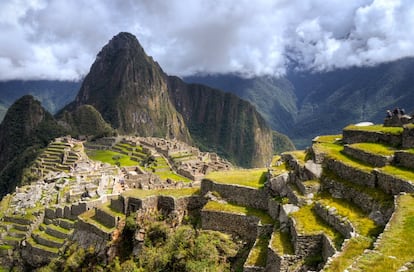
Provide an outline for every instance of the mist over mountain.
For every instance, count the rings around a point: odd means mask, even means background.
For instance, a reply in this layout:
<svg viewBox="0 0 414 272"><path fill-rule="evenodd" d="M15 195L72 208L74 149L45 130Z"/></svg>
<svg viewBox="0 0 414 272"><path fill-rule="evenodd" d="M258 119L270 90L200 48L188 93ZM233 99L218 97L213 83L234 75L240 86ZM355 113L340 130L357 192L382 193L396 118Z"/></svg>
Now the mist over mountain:
<svg viewBox="0 0 414 272"><path fill-rule="evenodd" d="M24 95L29 94L31 95L41 102L42 106L48 111L54 114L64 106L72 101L75 97L81 85L81 81L69 81L47 80L30 80L26 81L22 80L13 80L9 81L0 81L0 121L3 119L8 107L9 107L18 99Z"/></svg>
<svg viewBox="0 0 414 272"><path fill-rule="evenodd" d="M414 110L414 79L412 75L414 64L413 57L371 67L340 69L328 72L314 73L307 71L292 71L285 77L276 78L267 77L244 78L234 75L214 75L186 77L184 81L200 83L232 92L251 102L269 123L273 129L288 135L298 147L304 147L310 144L311 139L318 135L339 133L343 127L350 123L355 123L363 121L371 121L377 123L382 123L385 116L385 110L397 107L404 108L408 111Z"/></svg>

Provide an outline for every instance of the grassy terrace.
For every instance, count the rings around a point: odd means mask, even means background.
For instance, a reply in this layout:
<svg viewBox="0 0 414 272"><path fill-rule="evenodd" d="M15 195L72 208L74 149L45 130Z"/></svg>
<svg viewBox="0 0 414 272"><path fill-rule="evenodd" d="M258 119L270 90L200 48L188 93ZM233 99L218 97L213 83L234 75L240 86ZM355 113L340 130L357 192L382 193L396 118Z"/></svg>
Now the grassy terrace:
<svg viewBox="0 0 414 272"><path fill-rule="evenodd" d="M115 228L109 228L102 224L98 221L94 219L95 213L95 209L90 209L92 210L87 211L80 215L79 214L79 219L85 222L86 223L93 225L99 229L107 233L111 233L114 229Z"/></svg>
<svg viewBox="0 0 414 272"><path fill-rule="evenodd" d="M99 161L113 165L117 165L116 164L117 161L119 162L121 166L134 166L138 164L136 161L131 160L129 156L122 154L121 153L109 150L87 150L87 155L93 160ZM112 159L115 157L119 157L119 160L116 160Z"/></svg>
<svg viewBox="0 0 414 272"><path fill-rule="evenodd" d="M256 169L248 169L236 170L226 171L212 172L205 176L206 179L212 180L218 183L229 184L233 184L246 186L254 188L262 188L266 180L267 168L258 168Z"/></svg>
<svg viewBox="0 0 414 272"><path fill-rule="evenodd" d="M392 165L387 165L379 170L385 174L386 174L400 178L404 180L409 180L413 182L414 182L414 172L413 170L405 169L400 167L390 166Z"/></svg>
<svg viewBox="0 0 414 272"><path fill-rule="evenodd" d="M32 246L43 250L49 252L57 254L59 251L59 249L46 246L39 244L31 237L30 236L27 240L27 242L29 242Z"/></svg>
<svg viewBox="0 0 414 272"><path fill-rule="evenodd" d="M403 132L403 128L401 127L385 127L382 125L362 126L348 125L350 126L345 127L344 130L352 130L363 131L376 132L390 134L395 135L399 135Z"/></svg>
<svg viewBox="0 0 414 272"><path fill-rule="evenodd" d="M403 195L398 198L398 206L391 220L389 229L385 230L382 235L382 238L376 250L376 251L365 253L356 263L352 270L359 271L397 271L401 266L410 261L413 261L414 249L412 242L414 239L414 196L410 194Z"/></svg>
<svg viewBox="0 0 414 272"><path fill-rule="evenodd" d="M300 164L304 165L306 158L306 154L305 150L296 150L294 151L289 151L285 153L290 154L291 154L297 159Z"/></svg>
<svg viewBox="0 0 414 272"><path fill-rule="evenodd" d="M292 255L294 254L294 250L291 237L289 232L287 231L285 232L281 232L279 228L276 228L273 233L271 243L271 247L277 251L280 255Z"/></svg>
<svg viewBox="0 0 414 272"><path fill-rule="evenodd" d="M240 214L248 216L253 216L258 217L261 221L262 224L273 224L274 222L272 218L264 211L257 209L252 208L229 203L221 203L214 201L210 201L204 206L204 210L216 211L220 211Z"/></svg>
<svg viewBox="0 0 414 272"><path fill-rule="evenodd" d="M371 247L374 239L363 236L352 237L344 247L340 255L332 260L332 262L322 271L331 272L344 271L348 267L367 249Z"/></svg>
<svg viewBox="0 0 414 272"><path fill-rule="evenodd" d="M341 152L343 150L343 146L338 144L330 143L316 143L318 144L314 144L314 148L318 149L317 150L327 154L328 157L333 159L338 160L347 165L363 171L370 172L374 169L369 165L346 155Z"/></svg>
<svg viewBox="0 0 414 272"><path fill-rule="evenodd" d="M392 205L393 197L390 195L385 193L381 190L376 188L372 188L364 186L345 180L342 179L330 171L325 169L324 172L324 176L325 176L336 181L341 183L345 186L359 191L368 195L377 201L383 204L387 203L388 202L391 206Z"/></svg>
<svg viewBox="0 0 414 272"><path fill-rule="evenodd" d="M267 255L267 248L269 243L269 239L270 237L265 236L261 236L257 238L255 243L251 250L247 259L245 265L250 266L266 267Z"/></svg>
<svg viewBox="0 0 414 272"><path fill-rule="evenodd" d="M65 239L58 238L54 236L50 235L43 231L38 230L34 230L32 233L32 234L37 235L44 239L55 242L61 244L63 244L65 240Z"/></svg>
<svg viewBox="0 0 414 272"><path fill-rule="evenodd" d="M337 141L342 139L342 135L340 134L336 135L324 135L316 137L314 141L318 143L333 143L337 142Z"/></svg>
<svg viewBox="0 0 414 272"><path fill-rule="evenodd" d="M390 156L394 154L395 150L394 148L387 146L383 144L375 143L354 143L356 144L351 144L350 147L364 151L368 153L378 154L381 155L386 156Z"/></svg>
<svg viewBox="0 0 414 272"><path fill-rule="evenodd" d="M313 205L308 205L300 208L299 211L292 213L291 216L295 219L296 223L297 230L299 233L313 235L311 234L316 234L325 233L334 243L337 248L339 248L343 240L342 235L336 231L325 222L315 213L313 209Z"/></svg>
<svg viewBox="0 0 414 272"><path fill-rule="evenodd" d="M122 195L125 197L130 197L143 198L151 196L157 196L159 195L177 197L175 198L194 195L198 195L200 191L199 192L199 188L183 188L181 189L166 189L148 190L134 189L123 192Z"/></svg>
<svg viewBox="0 0 414 272"><path fill-rule="evenodd" d="M0 218L3 218L9 206L10 202L12 198L10 194L5 196L4 196L0 203Z"/></svg>
<svg viewBox="0 0 414 272"><path fill-rule="evenodd" d="M99 207L98 208L106 213L115 217L124 218L125 216L125 214L121 212L116 211L111 208L109 202L107 205L103 205Z"/></svg>
<svg viewBox="0 0 414 272"><path fill-rule="evenodd" d="M327 206L332 207L336 209L338 214L342 216L347 217L354 227L357 233L364 236L374 236L378 235L380 230L379 228L372 219L368 218L368 215L363 212L359 207L352 203L343 199L334 198L328 194L324 194L317 200L322 204L327 207Z"/></svg>

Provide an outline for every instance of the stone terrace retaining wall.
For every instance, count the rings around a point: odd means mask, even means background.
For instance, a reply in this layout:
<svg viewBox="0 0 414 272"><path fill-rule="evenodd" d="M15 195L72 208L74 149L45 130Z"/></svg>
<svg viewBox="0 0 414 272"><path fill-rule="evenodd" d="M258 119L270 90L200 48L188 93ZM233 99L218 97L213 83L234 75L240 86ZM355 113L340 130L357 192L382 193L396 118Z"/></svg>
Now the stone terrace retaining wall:
<svg viewBox="0 0 414 272"><path fill-rule="evenodd" d="M117 219L113 216L103 211L96 207L94 219L98 221L102 224L109 228L114 228L117 224Z"/></svg>
<svg viewBox="0 0 414 272"><path fill-rule="evenodd" d="M26 246L22 248L21 253L22 257L26 262L35 267L39 267L50 263L50 261L54 258L58 255L52 252L46 251L36 247L33 247L30 243L26 243Z"/></svg>
<svg viewBox="0 0 414 272"><path fill-rule="evenodd" d="M291 216L288 222L294 248L296 255L301 258L305 258L306 257L320 254L322 251L322 235L318 234L314 235L303 235L297 232L295 220Z"/></svg>
<svg viewBox="0 0 414 272"><path fill-rule="evenodd" d="M324 234L322 234L322 256L324 260L324 262L327 262L330 257L333 256L336 252L336 251L335 247L330 239Z"/></svg>
<svg viewBox="0 0 414 272"><path fill-rule="evenodd" d="M344 237L348 238L352 237L355 232L355 230L350 221L345 218L344 218L337 214L336 210L333 208L330 209L324 206L320 203L316 201L314 208L315 211L322 219L336 230L341 233Z"/></svg>
<svg viewBox="0 0 414 272"><path fill-rule="evenodd" d="M206 210L201 210L201 223L202 229L221 231L228 233L237 235L243 238L248 242L253 243L256 239L258 231L259 218L252 216L248 216L239 214L223 212Z"/></svg>
<svg viewBox="0 0 414 272"><path fill-rule="evenodd" d="M398 166L414 169L414 154L412 153L401 151L396 151L395 153L394 160L394 164Z"/></svg>
<svg viewBox="0 0 414 272"><path fill-rule="evenodd" d="M352 202L360 207L364 212L369 213L376 212L376 218L371 218L381 225L384 225L389 219L393 212L393 206L389 207L389 206L379 202L369 195L356 189L349 187L344 184L340 182L324 176L321 179L322 190L327 190L334 197L339 198L343 198L347 200Z"/></svg>
<svg viewBox="0 0 414 272"><path fill-rule="evenodd" d="M282 256L269 246L268 248L267 255L267 264L265 270L267 272L290 271L287 269L299 260L299 258L295 255L282 255Z"/></svg>
<svg viewBox="0 0 414 272"><path fill-rule="evenodd" d="M352 147L348 145L345 145L343 151L346 154L354 158L358 159L376 167L382 167L388 164L392 161L393 157L394 156L385 156L377 154L366 152L362 150L355 148Z"/></svg>
<svg viewBox="0 0 414 272"><path fill-rule="evenodd" d="M111 234L113 233L108 233L92 224L85 222L81 219L77 221L75 227L75 232L82 231L94 234L106 241L110 240L111 238ZM75 233L74 236L75 237L76 237Z"/></svg>
<svg viewBox="0 0 414 272"><path fill-rule="evenodd" d="M209 191L213 192L215 191L219 193L221 197L228 201L239 205L246 206L263 210L268 210L268 200L270 197L265 189L257 189L244 186L236 185L221 184L207 179L203 179L201 183L201 194L204 195Z"/></svg>
<svg viewBox="0 0 414 272"><path fill-rule="evenodd" d="M382 190L388 194L396 195L400 193L401 192L414 192L414 183L406 180L400 179L382 172L379 170L374 170L376 174L377 178L378 187Z"/></svg>
<svg viewBox="0 0 414 272"><path fill-rule="evenodd" d="M347 165L340 161L328 158L325 160L325 164L328 170L330 170L334 172L341 178L363 186L374 188L375 186L376 177L370 172L366 172Z"/></svg>
<svg viewBox="0 0 414 272"><path fill-rule="evenodd" d="M414 148L414 127L405 126L403 131L403 135L402 146L404 148Z"/></svg>
<svg viewBox="0 0 414 272"><path fill-rule="evenodd" d="M396 135L385 133L372 131L352 130L343 130L343 143L346 144L351 144L355 143L366 142L381 143L393 146L401 146L402 142L402 135Z"/></svg>

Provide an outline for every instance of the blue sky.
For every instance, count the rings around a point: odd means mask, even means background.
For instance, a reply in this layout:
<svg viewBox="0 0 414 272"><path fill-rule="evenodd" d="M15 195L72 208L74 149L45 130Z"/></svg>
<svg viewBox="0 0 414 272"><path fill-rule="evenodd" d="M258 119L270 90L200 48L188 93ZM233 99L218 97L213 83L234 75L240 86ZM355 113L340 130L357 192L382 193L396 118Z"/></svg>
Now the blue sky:
<svg viewBox="0 0 414 272"><path fill-rule="evenodd" d="M1 0L0 5L0 80L19 79L59 79L72 80L79 79L87 73L98 52L113 36L122 31L126 31L136 35L146 52L154 58L168 74L184 76L196 73L238 73L245 76L264 75L283 75L290 64L294 63L302 69L325 70L355 66L373 65L414 55L414 2L410 0L278 0L271 1L223 0L72 0Z"/></svg>

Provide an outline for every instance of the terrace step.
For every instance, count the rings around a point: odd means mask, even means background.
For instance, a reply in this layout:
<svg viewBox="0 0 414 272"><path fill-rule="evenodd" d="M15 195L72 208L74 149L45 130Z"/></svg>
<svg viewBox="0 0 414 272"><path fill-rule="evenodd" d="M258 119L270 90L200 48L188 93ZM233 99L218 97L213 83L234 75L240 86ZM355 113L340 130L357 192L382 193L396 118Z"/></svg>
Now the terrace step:
<svg viewBox="0 0 414 272"><path fill-rule="evenodd" d="M343 153L353 158L375 167L383 167L386 165L391 163L394 157L394 149L381 144L371 143L355 143L357 144L346 145L344 146Z"/></svg>
<svg viewBox="0 0 414 272"><path fill-rule="evenodd" d="M74 229L75 225L75 223L76 221L68 219L62 218L58 218L60 219L56 219L56 225L57 225L65 229L70 230Z"/></svg>
<svg viewBox="0 0 414 272"><path fill-rule="evenodd" d="M297 187L303 195L315 194L320 191L320 189L321 185L319 180L308 180L301 182L298 179L296 182Z"/></svg>
<svg viewBox="0 0 414 272"><path fill-rule="evenodd" d="M64 239L68 238L73 232L73 230L68 230L66 229L53 224L49 224L47 225L43 224L38 228L48 234L57 238Z"/></svg>
<svg viewBox="0 0 414 272"><path fill-rule="evenodd" d="M58 238L54 236L50 235L43 231L38 230L33 232L32 233L32 237L36 243L49 247L55 248L59 248L62 247L65 241L64 239Z"/></svg>
<svg viewBox="0 0 414 272"><path fill-rule="evenodd" d="M45 256L49 256L51 258L55 257L58 255L59 249L55 247L52 247L44 245L38 243L31 237L26 240L26 241L30 246L37 249L45 254Z"/></svg>
<svg viewBox="0 0 414 272"><path fill-rule="evenodd" d="M260 235L256 240L253 246L250 251L248 256L244 264L243 270L246 271L265 271L265 268L267 264L268 248L271 235Z"/></svg>

